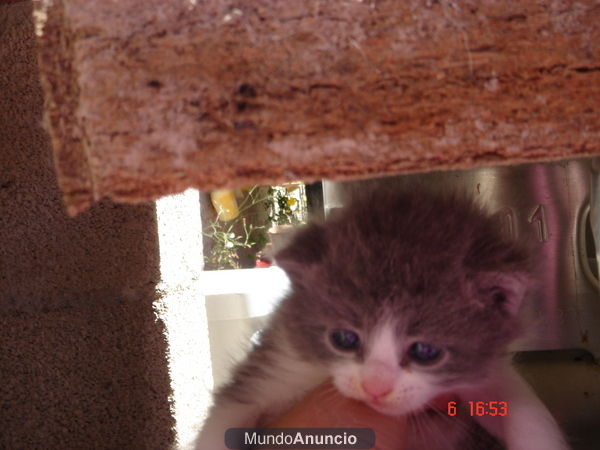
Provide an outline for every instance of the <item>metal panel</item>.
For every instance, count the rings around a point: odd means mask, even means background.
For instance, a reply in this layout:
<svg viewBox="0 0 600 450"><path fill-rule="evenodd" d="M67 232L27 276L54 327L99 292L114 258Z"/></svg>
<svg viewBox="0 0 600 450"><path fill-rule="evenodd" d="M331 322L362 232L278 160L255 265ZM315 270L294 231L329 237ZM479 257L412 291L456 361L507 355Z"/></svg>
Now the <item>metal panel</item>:
<svg viewBox="0 0 600 450"><path fill-rule="evenodd" d="M426 188L463 191L476 199L498 218L498 224L506 233L524 237L533 243L538 285L523 310L526 321L530 325L527 334L515 344L515 350L585 349L600 357L600 298L596 286L593 240L585 222L588 215L592 173L592 159L581 159L541 164L489 167L463 171L438 172L345 183L323 182L325 212L345 205L356 192L375 185L413 189ZM596 231L600 235L600 228L596 225ZM593 207L592 212L600 215Z"/></svg>

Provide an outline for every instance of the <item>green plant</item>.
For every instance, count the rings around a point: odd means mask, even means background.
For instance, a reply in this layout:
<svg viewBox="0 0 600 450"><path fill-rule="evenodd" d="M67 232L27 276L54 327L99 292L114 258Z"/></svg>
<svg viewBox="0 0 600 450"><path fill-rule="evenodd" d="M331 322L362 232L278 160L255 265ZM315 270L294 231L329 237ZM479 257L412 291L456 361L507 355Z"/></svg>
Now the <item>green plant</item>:
<svg viewBox="0 0 600 450"><path fill-rule="evenodd" d="M284 186L269 186L265 191L265 187L253 186L245 195L238 207L239 213L235 219L225 222L221 221L218 216L205 229L203 234L211 240L211 249L205 253L205 265L211 269L237 269L243 267L239 255L245 256L254 262L256 254L268 243L267 230L271 225L297 224L303 221L302 211L298 207L298 200ZM262 213L257 215L256 206Z"/></svg>
<svg viewBox="0 0 600 450"><path fill-rule="evenodd" d="M237 220L224 223L216 221L210 224L207 232L203 233L214 241L212 251L207 254L205 258L205 262L215 269L231 269L240 268L238 249L249 249L260 242L261 238L257 239L253 238L253 233L258 230L264 229L264 226L247 225L246 219L242 217L242 233L239 234L234 231L234 227L238 224ZM259 234L262 238L266 241L265 235Z"/></svg>
<svg viewBox="0 0 600 450"><path fill-rule="evenodd" d="M260 186L253 186L245 195L238 207L239 213L235 219L225 222L221 221L218 216L205 228L204 235L211 239L212 249L205 253L205 264L210 268L219 270L226 269L236 269L241 268L240 257L240 250L255 248L257 253L266 243L267 239L264 225L256 225L249 223L246 216L249 210L255 206L263 204L269 197L260 195Z"/></svg>
<svg viewBox="0 0 600 450"><path fill-rule="evenodd" d="M282 186L271 186L268 191L269 199L267 206L269 213L269 219L273 225L285 225L287 224L294 225L304 222L302 212L299 207L299 199L289 193L286 188Z"/></svg>

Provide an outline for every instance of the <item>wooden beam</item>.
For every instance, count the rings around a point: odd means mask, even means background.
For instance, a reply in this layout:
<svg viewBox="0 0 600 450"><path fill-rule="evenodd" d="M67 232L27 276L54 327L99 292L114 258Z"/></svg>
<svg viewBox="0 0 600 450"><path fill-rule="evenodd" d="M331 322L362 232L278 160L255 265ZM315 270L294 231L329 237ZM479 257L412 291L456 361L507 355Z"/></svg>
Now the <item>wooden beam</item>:
<svg viewBox="0 0 600 450"><path fill-rule="evenodd" d="M299 179L346 178L600 154L600 4L594 0L429 1L359 0L251 1L216 0L91 2L84 0L55 0L47 11L39 1L36 16L48 19L39 36L42 80L46 96L47 123L52 134L61 186L71 213L76 213L101 196L121 201L143 201L194 186L207 191L219 187Z"/></svg>

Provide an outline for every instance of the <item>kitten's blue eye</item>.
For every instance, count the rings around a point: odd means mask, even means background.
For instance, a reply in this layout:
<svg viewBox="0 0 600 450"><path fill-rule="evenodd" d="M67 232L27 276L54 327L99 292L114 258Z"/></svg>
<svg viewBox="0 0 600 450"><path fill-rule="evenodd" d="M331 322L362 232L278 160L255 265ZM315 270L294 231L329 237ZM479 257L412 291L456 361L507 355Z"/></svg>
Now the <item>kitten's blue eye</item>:
<svg viewBox="0 0 600 450"><path fill-rule="evenodd" d="M333 344L336 348L343 351L347 351L354 350L358 348L360 344L360 339L357 333L353 331L349 330L339 329L331 332L330 337Z"/></svg>
<svg viewBox="0 0 600 450"><path fill-rule="evenodd" d="M431 344L423 342L415 342L408 348L408 353L411 358L417 362L422 364L431 363L435 361L440 357L442 352L441 349Z"/></svg>

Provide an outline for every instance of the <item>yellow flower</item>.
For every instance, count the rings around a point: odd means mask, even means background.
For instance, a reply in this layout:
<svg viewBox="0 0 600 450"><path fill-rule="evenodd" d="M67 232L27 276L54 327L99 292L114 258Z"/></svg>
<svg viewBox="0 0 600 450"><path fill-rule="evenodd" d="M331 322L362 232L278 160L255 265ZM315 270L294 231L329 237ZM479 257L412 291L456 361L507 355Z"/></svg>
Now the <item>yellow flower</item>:
<svg viewBox="0 0 600 450"><path fill-rule="evenodd" d="M233 190L214 190L210 195L213 206L218 215L218 220L225 222L236 218L239 214L239 210L235 194Z"/></svg>

